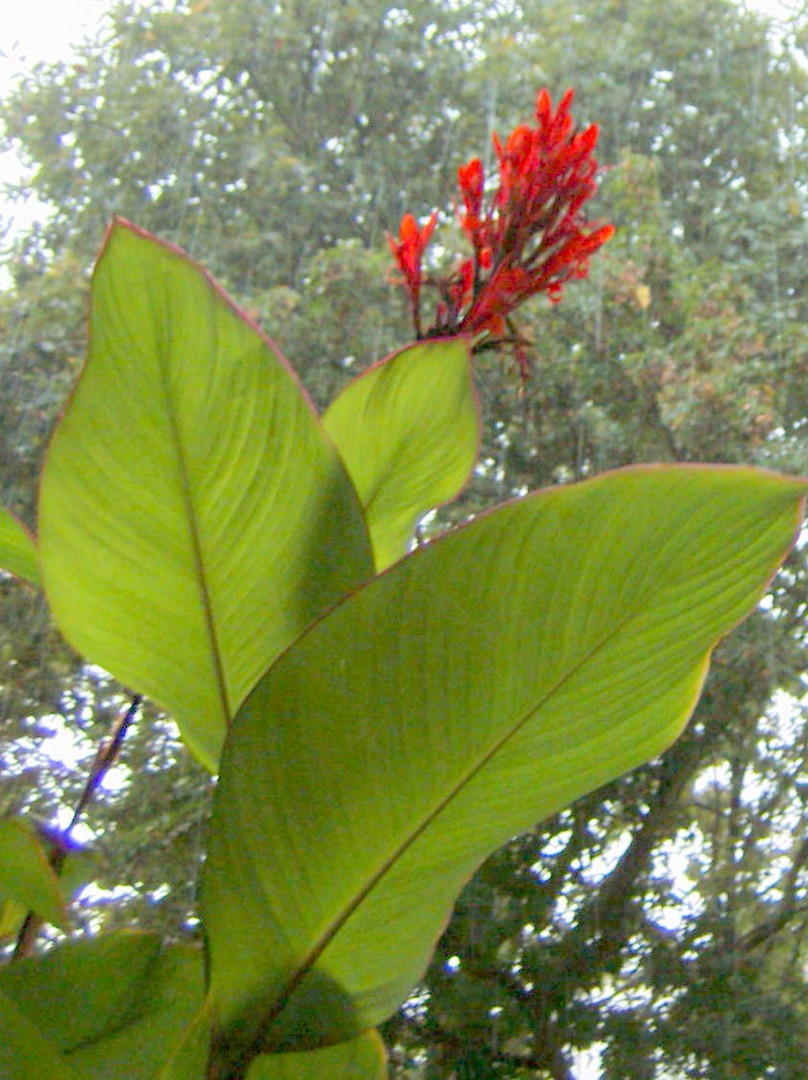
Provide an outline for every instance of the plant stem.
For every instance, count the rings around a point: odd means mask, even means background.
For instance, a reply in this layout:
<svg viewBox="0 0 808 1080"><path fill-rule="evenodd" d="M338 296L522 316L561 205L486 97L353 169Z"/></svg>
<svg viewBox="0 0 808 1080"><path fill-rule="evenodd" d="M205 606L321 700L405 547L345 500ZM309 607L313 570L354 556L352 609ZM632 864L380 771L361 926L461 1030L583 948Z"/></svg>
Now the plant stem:
<svg viewBox="0 0 808 1080"><path fill-rule="evenodd" d="M49 834L50 848L47 859L58 878L71 847L70 836L109 770L117 759L125 736L136 715L142 700L141 695L134 695L128 707L120 712L113 725L110 736L99 746L86 783L68 826L61 834L53 832ZM43 919L35 911L28 911L20 930L12 957L12 961L31 955Z"/></svg>

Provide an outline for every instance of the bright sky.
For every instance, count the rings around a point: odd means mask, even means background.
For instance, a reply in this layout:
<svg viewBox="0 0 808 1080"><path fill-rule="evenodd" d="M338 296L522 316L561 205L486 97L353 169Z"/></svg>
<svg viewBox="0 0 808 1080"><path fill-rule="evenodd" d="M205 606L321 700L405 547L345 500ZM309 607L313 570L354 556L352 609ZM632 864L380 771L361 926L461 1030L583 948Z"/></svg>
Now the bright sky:
<svg viewBox="0 0 808 1080"><path fill-rule="evenodd" d="M18 70L39 60L52 60L63 57L71 44L77 44L96 27L100 18L110 5L108 0L25 0L25 2L8 6L3 16L2 69L1 77L4 81L15 65Z"/></svg>
<svg viewBox="0 0 808 1080"><path fill-rule="evenodd" d="M19 76L41 61L52 62L70 56L71 48L96 31L104 14L111 5L111 0L22 0L18 3L5 5L0 40L0 97L6 94ZM41 215L42 206L32 199L24 206L4 203L0 192L0 226L21 227ZM0 154L0 182L14 182L22 176L21 165L14 154ZM0 288L7 284L7 277L0 266Z"/></svg>

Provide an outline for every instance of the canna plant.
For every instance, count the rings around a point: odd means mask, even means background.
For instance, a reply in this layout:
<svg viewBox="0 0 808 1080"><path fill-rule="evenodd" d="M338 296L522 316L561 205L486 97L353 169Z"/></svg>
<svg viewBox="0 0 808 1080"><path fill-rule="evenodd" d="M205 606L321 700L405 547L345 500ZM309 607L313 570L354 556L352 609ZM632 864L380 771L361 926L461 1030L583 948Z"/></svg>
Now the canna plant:
<svg viewBox="0 0 808 1080"><path fill-rule="evenodd" d="M490 187L477 158L460 168L457 213L471 254L444 275L426 257L438 215L421 227L407 214L390 246L411 307L416 341L358 376L320 417L276 347L185 253L118 218L109 228L93 277L88 360L50 443L41 479L36 537L6 511L0 514L0 563L44 592L59 628L76 649L131 688L135 697L87 782L89 799L145 694L174 717L191 752L218 778L200 883L201 943L165 945L152 933L120 932L70 938L66 838L41 835L19 819L0 821L0 931L17 937L13 957L0 971L0 1075L15 1080L73 1080L117 1076L148 1080L378 1080L385 1075L384 1049L374 1028L403 1002L420 976L461 887L483 859L505 841L597 786L660 753L680 734L698 698L714 645L754 608L795 539L807 483L749 467L639 465L505 503L425 544L413 541L419 518L458 495L475 464L480 434L472 365L482 349L510 349L525 373L526 344L512 318L517 305L541 292L556 300L613 232L609 225L587 222L583 207L596 188L596 127L574 130L569 92L556 108L542 91L532 125L519 125L504 143L493 139L499 175ZM68 931L63 944L38 951L37 930L45 919ZM431 323L422 314L427 293L436 299Z"/></svg>

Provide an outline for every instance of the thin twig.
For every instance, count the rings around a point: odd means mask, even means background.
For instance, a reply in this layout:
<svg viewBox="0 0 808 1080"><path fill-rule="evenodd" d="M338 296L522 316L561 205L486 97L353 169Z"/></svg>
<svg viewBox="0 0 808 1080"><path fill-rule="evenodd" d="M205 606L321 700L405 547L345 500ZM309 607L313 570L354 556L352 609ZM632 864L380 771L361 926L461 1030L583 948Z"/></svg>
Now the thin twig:
<svg viewBox="0 0 808 1080"><path fill-rule="evenodd" d="M49 831L50 850L48 854L48 862L58 878L71 847L71 835L109 770L117 759L126 733L134 720L142 700L141 695L134 695L128 707L120 712L114 723L109 737L100 745L90 770L90 774L77 804L70 822L66 829L60 833ZM35 911L28 911L18 935L12 961L31 955L36 938L44 920Z"/></svg>

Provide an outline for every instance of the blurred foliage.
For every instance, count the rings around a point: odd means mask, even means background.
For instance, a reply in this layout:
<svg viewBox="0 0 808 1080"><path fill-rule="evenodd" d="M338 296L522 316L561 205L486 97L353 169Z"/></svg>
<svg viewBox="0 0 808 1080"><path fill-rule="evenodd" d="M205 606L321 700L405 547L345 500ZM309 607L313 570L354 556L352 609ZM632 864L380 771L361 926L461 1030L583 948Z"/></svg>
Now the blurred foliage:
<svg viewBox="0 0 808 1080"><path fill-rule="evenodd" d="M0 297L0 488L3 502L33 526L36 476L50 428L84 354L86 282L108 218L114 212L183 245L215 273L290 357L319 405L353 373L409 339L405 298L390 284L385 235L408 209L421 219L438 206L448 259L459 239L451 202L456 166L528 115L537 87L576 88L575 116L601 125L602 187L596 212L617 225L618 233L557 307L540 300L517 319L531 341L532 378L522 385L507 356L481 352L476 371L487 431L476 476L461 500L422 523L424 536L510 495L637 461L747 461L795 472L808 471L808 335L805 245L808 12L799 4L781 25L728 1L660 5L656 0L602 0L385 4L200 0L167 8L121 4L99 37L63 63L37 68L4 101L5 141L32 166L16 197L35 192L54 212L6 246L11 285ZM808 878L805 673L808 591L803 554L797 552L759 613L719 650L700 706L685 736L662 758L586 798L491 858L465 890L422 984L386 1030L392 1075L427 1080L575 1076L574 1052L599 1047L603 1080L803 1078L808 1072ZM137 922L176 938L195 933L193 887L207 807L207 782L178 745L170 721L145 708L108 791L88 811L85 837L94 854L97 879L80 897L77 933ZM0 581L0 807L64 823L99 741L126 694L60 644L35 593L5 578Z"/></svg>

